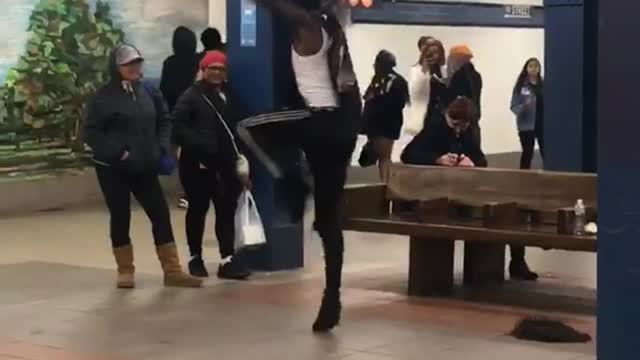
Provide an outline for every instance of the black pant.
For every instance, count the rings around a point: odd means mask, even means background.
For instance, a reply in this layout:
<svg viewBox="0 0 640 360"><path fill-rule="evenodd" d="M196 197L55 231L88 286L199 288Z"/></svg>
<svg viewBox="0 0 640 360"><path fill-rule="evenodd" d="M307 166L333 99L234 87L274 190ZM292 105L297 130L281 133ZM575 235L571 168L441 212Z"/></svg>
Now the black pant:
<svg viewBox="0 0 640 360"><path fill-rule="evenodd" d="M130 202L132 193L144 210L151 222L154 241L157 246L174 242L174 237L171 222L169 209L157 175L153 174L129 174L113 168L97 165L96 169L98 180L110 213L110 233L113 247L117 248L131 244L130 233L130 227L131 209Z"/></svg>
<svg viewBox="0 0 640 360"><path fill-rule="evenodd" d="M234 219L239 197L242 191L242 186L232 170L222 171L207 169L201 169L196 166L180 166L180 177L189 202L189 206L186 213L186 234L191 256L196 257L202 257L203 238L207 214L210 206L210 202L213 202L216 216L215 231L219 247L220 254L223 259L234 255L235 229Z"/></svg>
<svg viewBox="0 0 640 360"><path fill-rule="evenodd" d="M283 114L245 120L239 125L242 138L263 162L270 161L265 149L281 151L285 148L303 150L313 177L315 205L315 226L322 239L325 256L325 265L326 287L328 292L338 292L341 286L341 277L343 264L344 242L342 230L342 199L348 166L355 146L356 132L352 125L343 119L338 110L312 113L310 117L304 118ZM275 167L266 163L268 169ZM285 177L289 174L279 174Z"/></svg>
<svg viewBox="0 0 640 360"><path fill-rule="evenodd" d="M538 140L541 155L544 159L544 143L543 132L540 126L536 126L536 130L524 131L519 132L519 136L522 149L522 153L520 163L520 169L530 169L534 153L535 141Z"/></svg>

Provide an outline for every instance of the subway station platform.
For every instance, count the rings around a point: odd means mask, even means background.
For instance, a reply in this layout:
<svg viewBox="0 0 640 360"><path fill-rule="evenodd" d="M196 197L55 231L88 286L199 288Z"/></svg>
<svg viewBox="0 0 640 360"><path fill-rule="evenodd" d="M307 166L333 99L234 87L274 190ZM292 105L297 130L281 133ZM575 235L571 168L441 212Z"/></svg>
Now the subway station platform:
<svg viewBox="0 0 640 360"><path fill-rule="evenodd" d="M595 360L595 342L583 345L551 345L515 340L507 335L517 321L524 316L538 314L555 317L595 337L595 255L531 250L528 257L533 268L540 271L542 278L538 284L518 284L507 282L503 287L472 295L461 292L451 299L410 298L405 295L408 248L408 238L347 233L347 262L345 271L344 310L342 325L329 335L314 335L310 330L320 299L323 283L322 256L319 238L309 231L305 240L306 266L304 270L270 274L257 274L251 281L239 283L209 280L202 290L163 289L160 270L154 254L148 226L143 214L136 209L132 227L138 273L138 288L130 291L114 289L114 267L107 238L107 216L100 207L75 210L1 219L2 247L0 254L0 360L165 360L239 359L246 360L297 359L394 360L435 359L514 360ZM207 238L206 255L214 271L218 257L214 239ZM184 239L183 212L175 210L173 220L178 239ZM179 240L183 263L187 253L184 241ZM456 259L456 267L461 270L461 259Z"/></svg>

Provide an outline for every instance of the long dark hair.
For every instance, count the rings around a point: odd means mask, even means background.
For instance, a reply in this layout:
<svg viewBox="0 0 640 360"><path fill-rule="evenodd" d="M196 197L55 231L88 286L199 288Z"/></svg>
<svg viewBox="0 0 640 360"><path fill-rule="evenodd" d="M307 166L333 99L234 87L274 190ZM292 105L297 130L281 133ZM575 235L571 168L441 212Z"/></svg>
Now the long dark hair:
<svg viewBox="0 0 640 360"><path fill-rule="evenodd" d="M541 72L542 72L542 68L540 60L536 58L529 58L525 63L521 72L518 77L514 87L514 93L519 93L522 89L528 80L529 75L528 74L528 67L531 62L537 62L539 66L539 69L537 81L539 86L543 86L544 81Z"/></svg>

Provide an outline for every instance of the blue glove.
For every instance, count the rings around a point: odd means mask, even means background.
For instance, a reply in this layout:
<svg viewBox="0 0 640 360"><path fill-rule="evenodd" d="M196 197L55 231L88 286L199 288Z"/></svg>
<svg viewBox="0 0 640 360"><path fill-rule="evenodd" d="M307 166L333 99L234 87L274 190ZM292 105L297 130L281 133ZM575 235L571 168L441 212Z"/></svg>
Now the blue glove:
<svg viewBox="0 0 640 360"><path fill-rule="evenodd" d="M177 167L177 163L174 157L170 155L164 155L161 160L160 165L159 174L165 176L170 176L176 168Z"/></svg>

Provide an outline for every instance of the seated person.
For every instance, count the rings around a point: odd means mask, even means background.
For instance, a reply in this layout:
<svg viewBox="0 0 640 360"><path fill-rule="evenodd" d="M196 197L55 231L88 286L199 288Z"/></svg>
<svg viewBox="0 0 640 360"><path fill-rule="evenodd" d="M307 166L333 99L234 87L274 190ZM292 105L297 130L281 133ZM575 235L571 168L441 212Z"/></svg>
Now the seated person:
<svg viewBox="0 0 640 360"><path fill-rule="evenodd" d="M464 97L459 97L450 104L445 115L439 115L409 143L400 157L403 163L415 165L433 165L457 167L487 167L487 160L479 144L479 139L473 134L472 121L477 120L475 106L472 101ZM521 246L510 245L511 255L511 262L509 268L511 279L529 281L534 281L539 277L536 273L530 270L525 260L525 248Z"/></svg>
<svg viewBox="0 0 640 360"><path fill-rule="evenodd" d="M459 97L450 104L445 115L434 116L432 120L404 149L401 157L402 163L417 165L434 165L458 167L487 167L487 161L471 130L471 124L475 117L475 106L469 98Z"/></svg>

